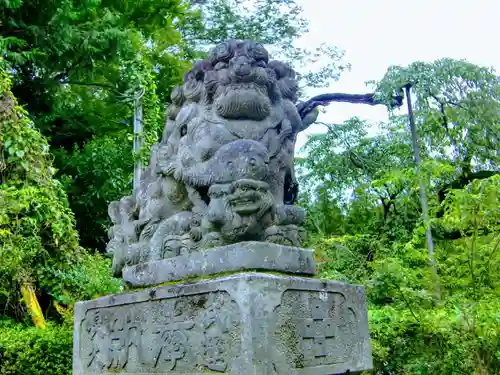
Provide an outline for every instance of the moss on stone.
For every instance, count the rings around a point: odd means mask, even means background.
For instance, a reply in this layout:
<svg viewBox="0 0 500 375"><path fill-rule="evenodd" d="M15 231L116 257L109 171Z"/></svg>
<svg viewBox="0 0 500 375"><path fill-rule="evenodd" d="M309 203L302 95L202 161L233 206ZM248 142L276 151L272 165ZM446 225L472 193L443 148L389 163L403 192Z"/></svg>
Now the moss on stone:
<svg viewBox="0 0 500 375"><path fill-rule="evenodd" d="M149 286L145 287L137 287L127 284L123 292L128 292L135 291L144 290L152 288L156 288L166 286L173 286L183 284L189 284L209 280L214 280L219 278L226 277L239 274L250 273L262 273L271 275L282 276L301 276L296 274L291 274L283 272L273 271L262 271L254 269L247 270L230 271L206 275L202 275L194 277L191 277L176 281L171 281Z"/></svg>

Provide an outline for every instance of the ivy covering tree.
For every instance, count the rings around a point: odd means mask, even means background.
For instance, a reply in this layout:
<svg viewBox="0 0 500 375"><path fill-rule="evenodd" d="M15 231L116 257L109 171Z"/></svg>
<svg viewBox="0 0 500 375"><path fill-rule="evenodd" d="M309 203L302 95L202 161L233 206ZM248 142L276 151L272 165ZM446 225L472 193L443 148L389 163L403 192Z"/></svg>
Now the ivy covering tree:
<svg viewBox="0 0 500 375"><path fill-rule="evenodd" d="M431 63L417 62L406 68L393 67L377 85L377 94L380 100L389 100L402 86L411 85L422 162L421 171L429 202L432 234L434 241L440 300L434 295L435 279L429 262L419 194L419 182L413 157L411 137L407 115L392 113L389 123L381 125L378 134L370 136L367 131L371 125L358 119L351 119L340 125L327 124L327 133L311 136L305 147L308 157L301 160L304 191L303 202L309 209L309 232L314 234L312 246L317 249L323 277L361 283L368 287L370 327L377 374L497 374L500 367L500 271L499 235L500 211L500 161L498 157L500 80L492 71L463 61L442 59Z"/></svg>
<svg viewBox="0 0 500 375"><path fill-rule="evenodd" d="M5 71L0 69L0 307L0 374L68 374L70 366L72 304L81 299L94 298L104 292L118 292L119 283L108 276L109 261L98 255L91 255L79 246L73 214L69 207L67 196L60 182L54 178L55 170L52 165L48 143L32 123L24 109L20 107L10 90L11 81ZM30 347L36 342L46 345L45 351ZM23 323L32 320L36 327L26 329ZM29 362L38 358L39 363L28 366ZM63 326L54 326L54 322L66 322ZM31 367L37 371L28 371Z"/></svg>

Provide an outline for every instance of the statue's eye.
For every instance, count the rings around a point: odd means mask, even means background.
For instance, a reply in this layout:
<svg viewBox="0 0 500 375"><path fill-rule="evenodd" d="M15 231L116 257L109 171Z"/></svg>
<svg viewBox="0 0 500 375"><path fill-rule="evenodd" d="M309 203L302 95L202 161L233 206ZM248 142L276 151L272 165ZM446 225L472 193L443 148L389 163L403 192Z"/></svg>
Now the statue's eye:
<svg viewBox="0 0 500 375"><path fill-rule="evenodd" d="M249 53L255 60L261 60L267 63L269 59L269 55L267 50L266 50L262 44L258 43L257 43L252 46L251 47Z"/></svg>
<svg viewBox="0 0 500 375"><path fill-rule="evenodd" d="M227 69L228 68L228 64L223 62L219 62L215 65L214 70L218 71L223 69Z"/></svg>
<svg viewBox="0 0 500 375"><path fill-rule="evenodd" d="M263 68L266 68L267 66L265 62L261 60L259 60L255 65L255 66Z"/></svg>
<svg viewBox="0 0 500 375"><path fill-rule="evenodd" d="M257 162L255 158L251 158L250 161L250 165L254 166L258 163Z"/></svg>
<svg viewBox="0 0 500 375"><path fill-rule="evenodd" d="M232 164L232 161L228 161L227 164L228 167L232 166L233 162Z"/></svg>
<svg viewBox="0 0 500 375"><path fill-rule="evenodd" d="M187 133L187 125L183 125L180 129L180 133L181 137L185 136Z"/></svg>

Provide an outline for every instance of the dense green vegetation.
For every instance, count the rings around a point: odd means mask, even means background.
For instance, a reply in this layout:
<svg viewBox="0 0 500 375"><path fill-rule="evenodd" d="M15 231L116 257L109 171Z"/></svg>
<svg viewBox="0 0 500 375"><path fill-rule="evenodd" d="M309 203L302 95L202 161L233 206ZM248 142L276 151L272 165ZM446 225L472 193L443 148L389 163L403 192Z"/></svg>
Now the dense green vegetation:
<svg viewBox="0 0 500 375"><path fill-rule="evenodd" d="M130 1L84 0L0 0L0 375L71 374L72 306L75 301L120 291L120 282L109 275L110 261L99 254L107 239L107 203L130 192L133 166L132 133L133 98L142 87L146 146L156 141L164 124L163 111L173 87L178 84L194 59L204 55L208 47L229 37L252 38L272 46L273 54L290 61L301 70L301 85L318 87L335 78L349 65L342 64L342 52L328 45L312 51L293 49L293 42L307 31L307 21L295 15L300 11L295 1L177 0ZM327 131L311 137L305 147L308 156L299 160L302 183L301 202L309 211L307 227L320 264L321 277L361 283L367 287L376 374L497 374L500 367L500 234L500 158L497 145L500 137L499 109L500 81L493 71L461 61L444 59L431 63L417 62L405 68L391 67L381 81L373 83L378 96L389 102L392 94L406 84L411 84L422 166L416 169L405 107L393 113L376 135L369 135L370 124L355 118L340 124L325 124ZM427 248L418 182L425 185L434 244L433 265ZM329 56L330 64L312 72L303 70L322 55Z"/></svg>
<svg viewBox="0 0 500 375"><path fill-rule="evenodd" d="M391 68L383 80L375 84L380 95L387 98L402 85L411 83L422 163L420 170L415 167L407 115L392 114L389 123L382 124L377 135L369 136L367 123L354 118L339 125L327 124L327 133L311 137L305 147L309 156L301 160L303 184L309 188L302 198L309 211L309 232L313 234L312 246L317 249L323 277L366 284L370 307L370 326L377 374L497 374L500 368L500 233L500 161L498 152L500 80L492 71L461 61L443 59L432 63L415 63L406 68ZM437 278L434 274L427 248L419 194L419 178L425 184L434 244Z"/></svg>
<svg viewBox="0 0 500 375"><path fill-rule="evenodd" d="M0 143L1 147L0 174L0 303L2 310L0 317L0 374L67 374L70 368L72 304L82 298L94 298L104 293L119 292L120 281L109 277L110 262L99 255L92 255L78 245L78 234L75 228L74 216L69 207L67 195L59 181L55 178L47 141L36 128L10 91L11 82L4 70L0 69ZM31 321L37 326L30 329Z"/></svg>
<svg viewBox="0 0 500 375"><path fill-rule="evenodd" d="M252 9L233 0L213 0L186 2L179 0L126 1L86 0L64 0L22 1L0 0L0 49L5 56L0 63L8 71L13 72L13 93L26 108L37 127L49 142L59 180L65 185L71 208L75 213L82 246L103 249L107 238L107 202L127 194L132 186L132 131L133 99L139 87L144 88L143 105L146 146L155 141L163 126L163 113L172 88L181 83L184 73L196 57L203 56L209 46L231 37L248 37L269 44L275 43L277 54L300 65L317 60L320 54L329 54L332 62L315 72L303 72L304 83L318 85L332 77L344 67L338 63L343 54L330 46L322 46L319 51L298 50L292 49L292 41L305 32L307 25L305 20L294 15L298 10L294 1L255 1Z"/></svg>

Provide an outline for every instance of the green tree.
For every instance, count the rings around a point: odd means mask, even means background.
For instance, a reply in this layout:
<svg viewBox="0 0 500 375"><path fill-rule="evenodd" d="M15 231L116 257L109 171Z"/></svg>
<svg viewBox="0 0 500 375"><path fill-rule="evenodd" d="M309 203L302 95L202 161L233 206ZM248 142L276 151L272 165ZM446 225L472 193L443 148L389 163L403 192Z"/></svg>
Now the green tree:
<svg viewBox="0 0 500 375"><path fill-rule="evenodd" d="M181 80L182 74L189 64L189 58L177 28L189 11L188 5L180 1L107 1L81 0L48 1L0 1L0 49L4 56L2 65L13 75L13 91L21 104L26 106L36 126L49 140L59 177L65 181L71 205L76 214L82 244L88 247L99 247L104 243L107 221L106 206L110 200L130 191L133 160L131 135L132 99L139 86L147 90L143 100L146 146L154 141L162 126L162 104L157 94L158 85L167 91Z"/></svg>
<svg viewBox="0 0 500 375"><path fill-rule="evenodd" d="M406 68L392 67L381 81L376 84L376 100L388 103L404 85L411 83L422 163L421 174L429 201L432 232L435 242L436 265L442 297L440 302L432 298L435 281L428 259L419 193L419 180L413 159L411 137L407 116L391 112L389 124L383 124L376 135L368 135L369 124L353 119L339 125L326 124L328 129L326 133L311 137L305 147L308 156L300 160L305 188L303 200L313 214L322 213L314 218L317 223L311 226L313 244L318 250L322 276L366 284L368 290L371 333L377 374L411 374L457 373L494 374L499 367L500 336L497 312L500 289L498 242L499 164L495 141L500 134L498 126L498 77L490 70L462 61L443 59L430 63L415 63ZM336 227L330 223L335 220L342 225Z"/></svg>
<svg viewBox="0 0 500 375"><path fill-rule="evenodd" d="M47 141L35 127L25 110L19 106L10 89L11 82L7 74L0 68L0 312L0 374L71 374L71 362L72 306L77 300L93 298L120 290L120 282L109 276L110 261L99 255L91 255L79 246L73 213L70 209L67 196L60 182L56 179Z"/></svg>
<svg viewBox="0 0 500 375"><path fill-rule="evenodd" d="M35 127L10 91L10 81L4 71L0 70L0 121L1 125L0 138L1 152L0 173L0 260L0 304L6 314L21 320L25 317L23 305L18 303L21 299L20 291L23 284L33 286L41 298L42 310L50 309L53 302L70 303L75 292L81 288L78 283L63 279L64 271L68 275L76 271L69 271L85 260L85 252L79 245L73 214L69 208L67 196L61 184L55 179L47 142ZM24 300L29 309L29 301Z"/></svg>
<svg viewBox="0 0 500 375"><path fill-rule="evenodd" d="M55 167L69 194L71 208L75 213L82 246L102 249L106 241L107 203L131 192L134 157L132 153L132 98L139 86L145 89L144 108L146 148L157 139L163 125L163 109L173 87L181 83L182 76L194 59L204 56L208 48L228 38L251 38L273 47L275 56L285 58L301 69L303 85L321 85L347 67L340 63L342 52L332 46L322 46L318 49L293 49L293 42L307 31L307 21L301 16L301 10L295 1L269 1L259 0L244 2L231 0L181 1L160 0L146 1L66 0L20 1L0 0L0 49L4 57L3 64L13 75L13 91L22 105L26 105L35 124L49 140ZM303 70L326 53L330 58L328 64L312 71Z"/></svg>

